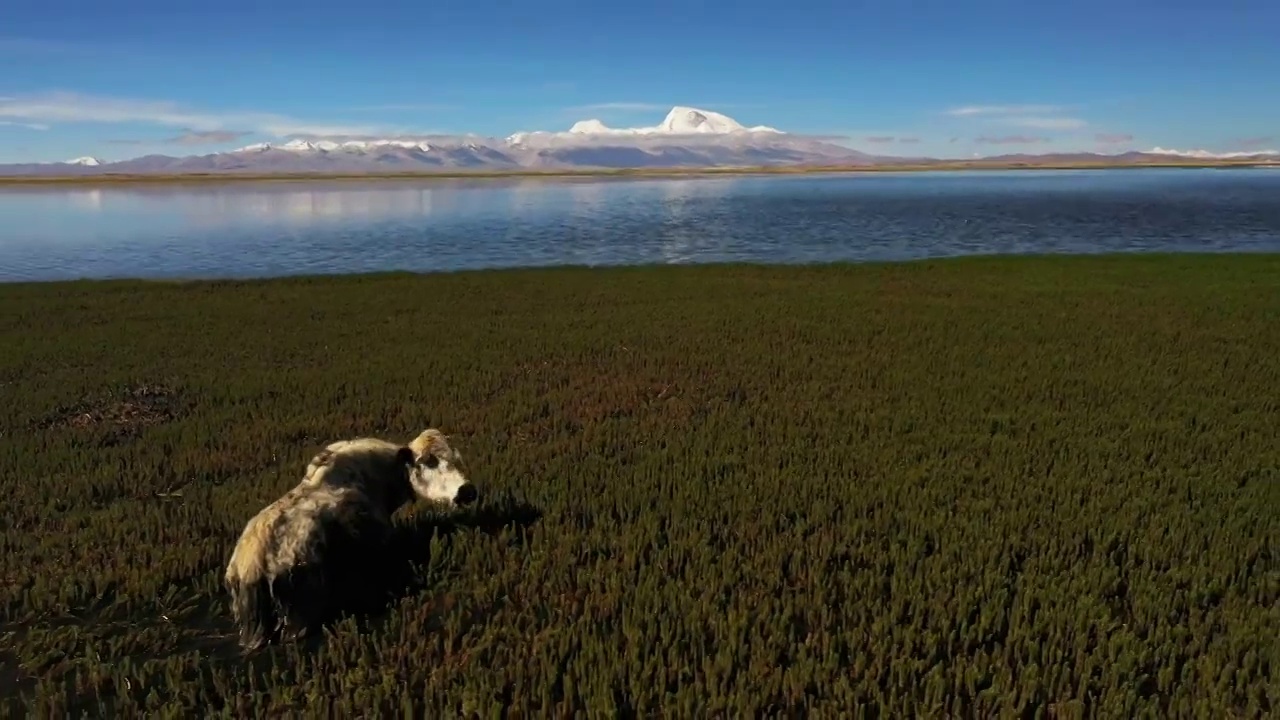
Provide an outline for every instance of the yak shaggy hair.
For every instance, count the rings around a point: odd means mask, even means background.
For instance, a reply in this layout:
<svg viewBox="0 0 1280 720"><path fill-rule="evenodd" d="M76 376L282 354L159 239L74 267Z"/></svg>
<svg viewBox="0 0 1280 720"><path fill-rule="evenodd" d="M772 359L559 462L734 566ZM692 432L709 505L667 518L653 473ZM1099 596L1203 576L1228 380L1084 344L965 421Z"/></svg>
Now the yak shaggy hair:
<svg viewBox="0 0 1280 720"><path fill-rule="evenodd" d="M254 651L278 639L295 640L316 632L321 624L351 605L359 592L377 584L378 548L389 540L394 512L417 497L457 505L476 500L476 492L457 466L459 458L440 431L432 427L406 445L371 437L334 442L313 456L300 483L251 518L244 527L223 576L242 649Z"/></svg>

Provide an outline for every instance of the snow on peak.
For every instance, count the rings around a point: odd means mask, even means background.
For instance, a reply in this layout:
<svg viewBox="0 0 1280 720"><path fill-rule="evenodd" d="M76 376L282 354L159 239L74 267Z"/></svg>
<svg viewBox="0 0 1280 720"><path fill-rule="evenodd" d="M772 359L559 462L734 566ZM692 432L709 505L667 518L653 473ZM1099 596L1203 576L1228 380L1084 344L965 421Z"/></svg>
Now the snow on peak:
<svg viewBox="0 0 1280 720"><path fill-rule="evenodd" d="M664 132L676 134L710 133L723 134L746 130L741 124L729 117L719 113L680 106L675 106L667 115L663 121L658 127Z"/></svg>
<svg viewBox="0 0 1280 720"><path fill-rule="evenodd" d="M94 157L89 156L85 156L66 161L66 164L76 165L90 167L96 167L102 165L101 161Z"/></svg>
<svg viewBox="0 0 1280 720"><path fill-rule="evenodd" d="M684 106L674 106L659 125L628 128L611 128L598 119L588 119L577 122L566 132L556 132L516 133L508 138L509 143L518 144L537 136L561 137L600 136L650 136L673 135L732 135L746 133L765 133L784 134L775 128L764 126L746 127L735 120L721 113Z"/></svg>
<svg viewBox="0 0 1280 720"><path fill-rule="evenodd" d="M407 149L416 149L426 153L433 147L425 141L400 139L372 139L339 141L294 139L280 145L275 145L269 142L256 143L239 148L232 152L261 152L273 149L299 153L338 152L361 152L390 146Z"/></svg>
<svg viewBox="0 0 1280 720"><path fill-rule="evenodd" d="M612 131L603 122L597 119L589 119L577 122L572 126L568 132L572 134L607 134Z"/></svg>
<svg viewBox="0 0 1280 720"><path fill-rule="evenodd" d="M1146 152L1152 154L1169 155L1200 159L1225 159L1266 155L1280 155L1280 151L1272 149L1216 153L1202 149L1190 150L1181 150L1156 147Z"/></svg>
<svg viewBox="0 0 1280 720"><path fill-rule="evenodd" d="M577 122L566 132L544 131L518 132L506 138L507 146L539 145L547 141L573 141L604 137L720 136L741 136L757 133L786 134L781 131L767 126L746 127L732 118L716 112L685 106L674 106L659 125L630 128L611 128L599 119L588 119ZM274 150L301 153L361 153L387 147L411 149L427 152L434 148L425 141L413 139L381 138L351 140L335 139L304 139L298 138L281 143L261 142L245 146L232 151L246 153ZM479 146L474 143L466 143L467 149L478 150Z"/></svg>

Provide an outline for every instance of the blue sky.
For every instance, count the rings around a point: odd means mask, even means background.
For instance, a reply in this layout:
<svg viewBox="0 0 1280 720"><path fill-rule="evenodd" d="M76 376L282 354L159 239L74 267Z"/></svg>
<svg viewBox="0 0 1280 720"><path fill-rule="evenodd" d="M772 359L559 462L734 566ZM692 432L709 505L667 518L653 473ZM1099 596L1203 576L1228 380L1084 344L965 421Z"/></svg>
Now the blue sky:
<svg viewBox="0 0 1280 720"><path fill-rule="evenodd" d="M200 154L292 135L470 133L501 137L520 130L560 130L591 116L618 127L656 124L673 104L720 111L747 125L768 125L790 132L839 136L846 145L882 154L960 157L1016 152L1169 148L1227 151L1280 147L1280 3L1273 0L1076 0L1072 3L998 0L851 0L717 3L542 0L538 3L389 1L184 3L174 0L5 0L0 30L0 162L50 161L86 155L116 160L148 153Z"/></svg>

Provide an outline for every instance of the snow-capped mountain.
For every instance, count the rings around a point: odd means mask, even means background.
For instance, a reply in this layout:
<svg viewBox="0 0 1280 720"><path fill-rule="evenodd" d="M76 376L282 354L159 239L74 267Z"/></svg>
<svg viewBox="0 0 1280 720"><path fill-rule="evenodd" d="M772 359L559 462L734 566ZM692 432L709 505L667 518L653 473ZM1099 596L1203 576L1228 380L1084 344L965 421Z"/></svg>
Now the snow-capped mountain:
<svg viewBox="0 0 1280 720"><path fill-rule="evenodd" d="M1218 159L1251 158L1259 156L1275 156L1280 157L1280 150L1271 149L1228 152L1221 152L1217 153L1201 149L1191 150L1180 150L1157 147L1146 152L1151 154L1166 155L1198 159Z"/></svg>
<svg viewBox="0 0 1280 720"><path fill-rule="evenodd" d="M420 172L433 170L491 170L600 168L604 169L682 167L755 166L789 164L858 164L870 162L871 156L831 143L789 134L767 126L748 127L721 113L678 105L656 126L612 129L596 118L577 122L566 131L521 132L503 139L472 136L433 137L356 137L298 138L279 143L259 142L226 152L180 157L152 155L94 166L98 172L127 173L245 172L256 173L305 172ZM88 172L89 163L78 163L75 168L79 173ZM16 167L0 168L0 173L11 174ZM54 164L61 173L70 169L64 164Z"/></svg>
<svg viewBox="0 0 1280 720"><path fill-rule="evenodd" d="M734 138L741 139L774 140L778 138L765 138L766 134L777 136L786 135L782 131L766 126L746 127L722 113L676 105L658 125L632 128L611 128L598 119L584 120L574 123L567 132L554 132L540 131L516 133L505 139L511 145L548 144L558 140L562 144L582 144L589 141L602 142L617 141L621 139L661 139L672 140L676 138L701 140Z"/></svg>
<svg viewBox="0 0 1280 720"><path fill-rule="evenodd" d="M420 150L427 153L431 148L428 142L416 140L351 140L339 142L330 140L320 140L312 141L301 139L296 139L278 145L268 142L255 143L238 149L236 152L245 152L264 151L274 149L303 152L318 151L324 151L329 152L343 150L350 152L359 152L366 151L381 145Z"/></svg>
<svg viewBox="0 0 1280 720"><path fill-rule="evenodd" d="M748 127L722 113L676 105L658 125L615 129L595 118L576 122L566 131L519 132L505 138L488 138L471 135L451 136L297 138L278 143L263 141L225 152L177 157L157 153L112 163L86 156L62 163L0 165L0 175L63 175L223 173L260 174L291 173L419 173L435 171L459 171L749 167L803 165L850 166L888 163L922 165L947 162L933 159L873 156L834 143L765 126ZM1224 154L1156 149L1146 152L1129 152L1114 156L1089 153L1001 156L981 160L1053 163L1080 161L1126 164L1184 158L1228 157L1254 159L1280 159L1275 151Z"/></svg>
<svg viewBox="0 0 1280 720"><path fill-rule="evenodd" d="M591 136L640 136L731 135L745 133L766 133L783 134L778 130L767 126L745 127L732 118L716 112L681 106L676 106L670 111L662 122L656 126L631 128L610 128L598 119L583 120L574 124L567 133L518 133L510 137L509 141L518 141L530 135L550 135L558 137Z"/></svg>

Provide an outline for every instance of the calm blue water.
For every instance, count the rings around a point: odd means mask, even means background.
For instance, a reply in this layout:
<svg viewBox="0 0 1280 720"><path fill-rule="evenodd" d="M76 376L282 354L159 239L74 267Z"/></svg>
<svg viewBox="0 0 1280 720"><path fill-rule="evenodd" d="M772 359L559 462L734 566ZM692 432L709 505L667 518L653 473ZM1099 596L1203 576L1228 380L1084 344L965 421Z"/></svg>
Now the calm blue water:
<svg viewBox="0 0 1280 720"><path fill-rule="evenodd" d="M241 277L398 269L416 271L561 264L590 265L724 261L801 262L902 259L993 253L1091 253L1117 251L1280 251L1280 169L956 172L816 176L614 180L413 181L197 184L161 187L0 188L0 280L46 280L85 277Z"/></svg>

